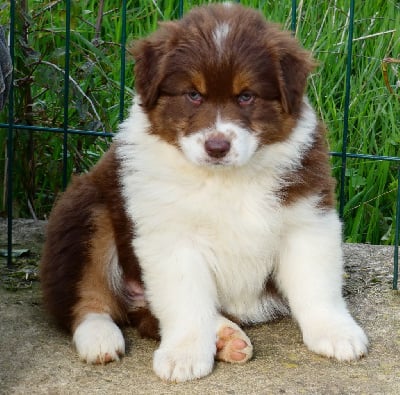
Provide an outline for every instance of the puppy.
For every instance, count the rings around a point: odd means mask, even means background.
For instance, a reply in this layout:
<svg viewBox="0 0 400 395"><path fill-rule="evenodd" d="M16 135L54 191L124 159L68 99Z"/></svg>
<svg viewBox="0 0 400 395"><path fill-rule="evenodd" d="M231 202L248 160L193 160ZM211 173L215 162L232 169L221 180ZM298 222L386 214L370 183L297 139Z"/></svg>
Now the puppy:
<svg viewBox="0 0 400 395"><path fill-rule="evenodd" d="M232 3L195 8L180 21L163 23L157 32L135 43L132 49L135 65L137 95L128 118L121 126L111 148L89 173L75 178L55 206L50 217L41 266L41 276L45 303L51 314L73 334L73 341L80 357L90 363L104 363L118 359L124 352L124 339L118 325L129 324L136 326L142 335L161 339L153 364L155 373L164 380L183 381L205 376L212 371L214 359L242 364L253 356L251 342L239 325L266 322L290 312L299 325L306 346L314 352L341 360L354 360L367 353L367 337L350 315L341 294L342 280L341 226L336 211L324 129L304 95L307 77L313 68L313 61L290 34L269 23L256 11Z"/></svg>

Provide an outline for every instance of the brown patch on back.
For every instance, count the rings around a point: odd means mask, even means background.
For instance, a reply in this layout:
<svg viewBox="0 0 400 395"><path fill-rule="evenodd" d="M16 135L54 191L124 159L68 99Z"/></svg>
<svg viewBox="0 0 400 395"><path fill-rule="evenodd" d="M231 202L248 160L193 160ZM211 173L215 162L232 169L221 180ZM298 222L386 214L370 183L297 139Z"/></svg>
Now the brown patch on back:
<svg viewBox="0 0 400 395"><path fill-rule="evenodd" d="M331 175L331 169L329 161L329 156L325 136L326 132L324 126L320 123L317 127L314 144L308 151L304 153L300 168L287 175L285 179L286 185L280 192L284 205L289 205L301 198L316 194L320 197L319 208L335 208L335 194L334 196L335 181Z"/></svg>

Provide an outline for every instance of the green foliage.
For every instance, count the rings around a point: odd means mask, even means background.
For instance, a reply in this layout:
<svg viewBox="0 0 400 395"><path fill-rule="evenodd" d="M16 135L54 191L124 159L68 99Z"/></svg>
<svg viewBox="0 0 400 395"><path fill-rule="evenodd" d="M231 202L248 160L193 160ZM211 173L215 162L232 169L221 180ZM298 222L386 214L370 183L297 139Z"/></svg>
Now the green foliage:
<svg viewBox="0 0 400 395"><path fill-rule="evenodd" d="M68 117L68 126L73 129L116 132L121 115L125 115L133 94L133 62L128 58L126 68L126 85L123 89L124 107L120 109L121 53L121 31L122 21L121 2L115 1L73 0L71 12L70 79ZM393 156L399 155L400 137L400 101L386 89L381 71L382 60L386 57L400 58L400 2L393 0L368 0L356 3L353 48L352 89L349 124L348 152ZM25 0L17 2L15 62L15 111L14 120L17 124L62 128L64 123L65 24L66 17L65 2L58 0ZM348 0L320 0L310 4L298 0L296 34L305 47L312 50L319 64L310 79L309 96L329 130L329 140L332 151L340 151L342 146L348 19ZM397 184L397 170L394 162L353 159L349 158L346 176L345 201L345 237L348 242L393 243ZM61 188L63 134L57 133L20 130L15 130L14 149L14 215L46 217L57 194ZM143 36L156 29L158 22L179 17L178 0L127 0L127 41ZM109 144L109 138L75 135L68 135L69 156L67 174L85 171L96 162ZM242 0L243 4L260 9L267 17L290 29L291 1L280 2L269 0ZM0 178L4 180L6 153L6 129L0 129ZM399 65L392 64L389 68L388 78L395 93L399 94ZM0 24L7 25L9 21L9 3L0 5ZM334 176L339 177L341 167L340 158L332 157ZM184 12L192 7L210 1L184 0ZM7 123L7 109L0 114L0 123ZM0 212L6 210L2 192L0 198ZM100 14L101 3L105 7Z"/></svg>

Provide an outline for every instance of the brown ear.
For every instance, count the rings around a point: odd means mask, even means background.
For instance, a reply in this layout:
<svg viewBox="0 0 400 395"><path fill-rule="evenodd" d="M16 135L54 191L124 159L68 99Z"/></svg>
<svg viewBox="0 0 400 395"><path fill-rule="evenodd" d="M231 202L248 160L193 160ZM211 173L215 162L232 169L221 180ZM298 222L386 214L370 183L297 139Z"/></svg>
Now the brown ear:
<svg viewBox="0 0 400 395"><path fill-rule="evenodd" d="M135 75L135 85L137 93L140 95L142 106L149 111L156 103L159 96L159 87L163 77L163 72L165 65L165 58L172 39L172 32L175 30L173 21L160 24L160 29L147 38L135 41L127 50L135 58L135 65L134 69Z"/></svg>
<svg viewBox="0 0 400 395"><path fill-rule="evenodd" d="M309 74L315 66L315 64L310 54L306 51L298 48L296 43L296 47L287 48L287 50L280 59L281 76L280 81L281 98L284 111L290 114L295 114L299 112L307 84L307 79Z"/></svg>

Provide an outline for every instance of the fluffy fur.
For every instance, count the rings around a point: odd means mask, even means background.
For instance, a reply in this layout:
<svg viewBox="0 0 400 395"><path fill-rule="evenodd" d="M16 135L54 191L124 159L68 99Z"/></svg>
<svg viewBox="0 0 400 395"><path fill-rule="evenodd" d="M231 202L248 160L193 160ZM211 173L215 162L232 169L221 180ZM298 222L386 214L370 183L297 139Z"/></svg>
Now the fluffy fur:
<svg viewBox="0 0 400 395"><path fill-rule="evenodd" d="M215 359L243 363L252 357L252 344L239 325L265 322L290 311L302 331L305 344L315 352L342 360L356 359L367 353L367 337L348 312L341 294L342 277L341 226L334 208L333 188L323 127L304 96L307 76L314 66L311 58L288 33L281 31L255 11L237 5L227 4L195 8L180 21L164 23L156 33L134 44L137 97L110 150L89 173L75 178L57 203L50 217L41 268L45 305L59 322L72 332L74 343L81 358L88 362L103 363L118 359L124 352L124 341L118 325L129 323L137 327L141 334L162 339L154 358L154 370L162 379L180 381L202 377L210 373Z"/></svg>

